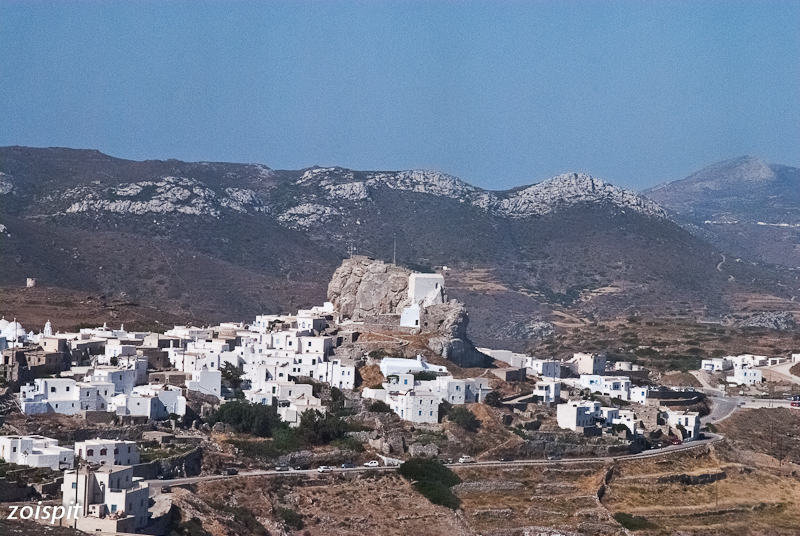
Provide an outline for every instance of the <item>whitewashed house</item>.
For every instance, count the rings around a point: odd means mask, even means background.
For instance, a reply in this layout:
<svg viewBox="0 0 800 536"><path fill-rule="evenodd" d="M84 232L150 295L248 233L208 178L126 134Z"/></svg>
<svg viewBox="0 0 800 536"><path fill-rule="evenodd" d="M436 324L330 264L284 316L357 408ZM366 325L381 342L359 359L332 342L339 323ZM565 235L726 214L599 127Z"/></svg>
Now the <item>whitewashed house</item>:
<svg viewBox="0 0 800 536"><path fill-rule="evenodd" d="M331 359L333 360L317 362L314 379L327 383L340 389L348 389L352 390L354 388L356 371L355 366L344 364L341 359Z"/></svg>
<svg viewBox="0 0 800 536"><path fill-rule="evenodd" d="M149 485L142 482L142 477L133 477L133 467L116 465L105 465L95 471L75 470L66 471L62 485L63 506L67 508L73 505L79 505L79 516L76 523L76 528L87 532L122 533L134 533L148 525L149 516Z"/></svg>
<svg viewBox="0 0 800 536"><path fill-rule="evenodd" d="M201 370L191 372L193 379L185 381L185 385L188 390L195 391L208 395L212 395L221 398L221 370L210 370L204 366Z"/></svg>
<svg viewBox="0 0 800 536"><path fill-rule="evenodd" d="M528 357L525 364L527 374L530 375L548 378L561 378L561 362L556 360L545 360Z"/></svg>
<svg viewBox="0 0 800 536"><path fill-rule="evenodd" d="M163 420L168 418L172 412L180 416L186 415L186 399L182 396L180 387L168 385L146 385L135 387L132 393L118 395L113 398L110 409L120 416L144 416L152 420Z"/></svg>
<svg viewBox="0 0 800 536"><path fill-rule="evenodd" d="M534 387L533 394L540 398L543 403L547 404L551 404L560 402L561 385L560 381L539 381Z"/></svg>
<svg viewBox="0 0 800 536"><path fill-rule="evenodd" d="M701 361L701 370L709 372L715 372L727 370L733 367L733 363L728 359L723 357L721 358L717 358L705 359Z"/></svg>
<svg viewBox="0 0 800 536"><path fill-rule="evenodd" d="M417 355L417 359L412 359L392 358L386 357L381 360L379 367L385 378L394 374L400 374L420 372L430 372L448 374L450 373L445 366L438 366L429 364L421 355Z"/></svg>
<svg viewBox="0 0 800 536"><path fill-rule="evenodd" d="M734 368L734 374L731 376L727 376L728 383L739 385L754 385L762 383L763 380L762 371L746 368Z"/></svg>
<svg viewBox="0 0 800 536"><path fill-rule="evenodd" d="M574 374L581 375L604 375L606 367L606 356L602 354L592 353L575 353L572 358L566 363Z"/></svg>
<svg viewBox="0 0 800 536"><path fill-rule="evenodd" d="M36 378L33 383L22 386L20 390L20 406L22 413L27 415L49 413L58 413L68 415L72 415L81 411L80 396L80 391L74 379L50 378Z"/></svg>
<svg viewBox="0 0 800 536"><path fill-rule="evenodd" d="M619 376L604 376L583 374L580 378L581 388L588 388L593 392L597 392L615 398L619 398L625 401L630 401L630 393L631 383L629 377Z"/></svg>
<svg viewBox="0 0 800 536"><path fill-rule="evenodd" d="M698 412L678 411L666 410L667 420L668 425L680 431L679 426L683 428L686 433L682 433L682 439L685 441L695 440L699 438L701 422L700 417Z"/></svg>
<svg viewBox="0 0 800 536"><path fill-rule="evenodd" d="M74 464L74 452L70 449L58 446L58 440L37 435L23 436L10 435L8 436L0 436L0 459L8 463L32 467L45 467L57 471L72 468Z"/></svg>
<svg viewBox="0 0 800 536"><path fill-rule="evenodd" d="M594 401L570 401L557 405L557 422L559 427L576 431L580 428L592 427L596 425L597 420L601 418L601 406L600 402Z"/></svg>
<svg viewBox="0 0 800 536"><path fill-rule="evenodd" d="M131 369L125 370L114 367L98 367L84 378L84 383L113 384L115 394L127 394L131 393L136 385L138 374L136 370Z"/></svg>
<svg viewBox="0 0 800 536"><path fill-rule="evenodd" d="M139 450L135 441L112 440L102 439L94 439L75 443L74 448L74 454L86 461L94 464L107 465L123 465L127 466L139 464L140 460Z"/></svg>
<svg viewBox="0 0 800 536"><path fill-rule="evenodd" d="M610 421L615 425L623 425L635 436L639 434L637 424L637 420L634 411L626 409L618 410L618 416Z"/></svg>

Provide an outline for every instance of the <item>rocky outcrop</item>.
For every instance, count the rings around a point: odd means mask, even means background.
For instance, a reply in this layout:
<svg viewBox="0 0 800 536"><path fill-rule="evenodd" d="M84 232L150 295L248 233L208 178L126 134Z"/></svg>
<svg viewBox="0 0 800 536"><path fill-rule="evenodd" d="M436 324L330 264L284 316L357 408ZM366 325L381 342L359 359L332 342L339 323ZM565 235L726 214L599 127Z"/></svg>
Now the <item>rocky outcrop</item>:
<svg viewBox="0 0 800 536"><path fill-rule="evenodd" d="M396 313L408 304L408 277L412 272L404 268L360 256L357 256L343 261L341 266L336 270L328 286L328 299L343 318L358 320L381 314Z"/></svg>
<svg viewBox="0 0 800 536"><path fill-rule="evenodd" d="M737 325L740 327L760 327L780 331L789 331L797 329L797 323L791 312L765 312L756 314L747 319L740 321Z"/></svg>
<svg viewBox="0 0 800 536"><path fill-rule="evenodd" d="M409 454L413 457L436 457L439 453L439 449L437 445L433 443L428 444L424 445L418 443L414 443L409 446Z"/></svg>
<svg viewBox="0 0 800 536"><path fill-rule="evenodd" d="M410 270L361 256L345 259L335 272L328 286L328 299L342 318L350 318L354 320L366 320L389 327L391 323L382 321L379 315L399 315L410 302L408 292ZM469 367L483 365L488 357L477 351L467 336L469 317L465 305L455 300L444 303L421 307L419 333L430 335L428 345L431 350L461 366Z"/></svg>

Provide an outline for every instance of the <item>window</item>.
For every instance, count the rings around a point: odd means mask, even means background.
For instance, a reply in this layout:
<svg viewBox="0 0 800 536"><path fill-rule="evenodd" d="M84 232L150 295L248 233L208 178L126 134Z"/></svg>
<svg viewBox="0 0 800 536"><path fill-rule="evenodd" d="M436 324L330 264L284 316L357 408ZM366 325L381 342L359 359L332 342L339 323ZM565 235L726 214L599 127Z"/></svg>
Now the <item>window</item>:
<svg viewBox="0 0 800 536"><path fill-rule="evenodd" d="M408 380L406 379L404 379L404 384L406 385L408 384Z"/></svg>
<svg viewBox="0 0 800 536"><path fill-rule="evenodd" d="M70 391L70 387L68 385L66 388L67 393L68 392Z"/></svg>
<svg viewBox="0 0 800 536"><path fill-rule="evenodd" d="M73 482L71 485L72 489L77 489L77 482Z"/></svg>
<svg viewBox="0 0 800 536"><path fill-rule="evenodd" d="M131 447L129 445L127 449L128 453L132 452L131 451Z"/></svg>
<svg viewBox="0 0 800 536"><path fill-rule="evenodd" d="M111 512L113 513L117 511L117 506L116 504L112 504L111 507Z"/></svg>
<svg viewBox="0 0 800 536"><path fill-rule="evenodd" d="M56 388L55 387L51 387L50 391L51 393L55 393L56 392Z"/></svg>
<svg viewBox="0 0 800 536"><path fill-rule="evenodd" d="M93 456L94 454L94 453L93 449L87 449L87 456Z"/></svg>
<svg viewBox="0 0 800 536"><path fill-rule="evenodd" d="M114 449L114 453L115 455L119 454L119 450L116 446Z"/></svg>
<svg viewBox="0 0 800 536"><path fill-rule="evenodd" d="M419 411L419 416L423 415L422 414L422 411Z"/></svg>

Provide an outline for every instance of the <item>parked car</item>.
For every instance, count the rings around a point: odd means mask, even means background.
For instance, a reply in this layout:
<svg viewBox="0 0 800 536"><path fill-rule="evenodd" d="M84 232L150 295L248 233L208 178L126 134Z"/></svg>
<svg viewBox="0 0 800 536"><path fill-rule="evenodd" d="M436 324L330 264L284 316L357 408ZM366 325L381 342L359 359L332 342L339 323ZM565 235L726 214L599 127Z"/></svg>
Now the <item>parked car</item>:
<svg viewBox="0 0 800 536"><path fill-rule="evenodd" d="M171 474L167 473L160 475L157 476L157 479L162 480L170 480L173 478Z"/></svg>
<svg viewBox="0 0 800 536"><path fill-rule="evenodd" d="M341 468L354 468L354 464L351 462L346 462L342 464L341 463Z"/></svg>
<svg viewBox="0 0 800 536"><path fill-rule="evenodd" d="M291 469L287 466L283 465L280 465L275 467L275 471L284 472L288 471Z"/></svg>
<svg viewBox="0 0 800 536"><path fill-rule="evenodd" d="M333 467L328 466L324 465L322 465L317 468L318 472L323 473L333 472Z"/></svg>
<svg viewBox="0 0 800 536"><path fill-rule="evenodd" d="M463 464L470 463L475 463L475 460L470 456L466 455L462 455L458 460L458 462Z"/></svg>
<svg viewBox="0 0 800 536"><path fill-rule="evenodd" d="M548 454L547 459L552 461L557 460L561 460L561 456L557 454L552 454L554 455L549 455Z"/></svg>
<svg viewBox="0 0 800 536"><path fill-rule="evenodd" d="M238 470L235 468L228 468L225 470L225 474L231 476L238 475Z"/></svg>
<svg viewBox="0 0 800 536"><path fill-rule="evenodd" d="M500 458L500 461L508 462L510 461L514 461L514 457L509 455L505 455Z"/></svg>
<svg viewBox="0 0 800 536"><path fill-rule="evenodd" d="M169 486L162 486L161 489L161 493L171 493L171 487Z"/></svg>
<svg viewBox="0 0 800 536"><path fill-rule="evenodd" d="M671 442L672 445L681 445L683 440L675 438L677 439L673 439Z"/></svg>
<svg viewBox="0 0 800 536"><path fill-rule="evenodd" d="M379 462L376 460L372 460L365 463L364 464L365 467L379 467Z"/></svg>

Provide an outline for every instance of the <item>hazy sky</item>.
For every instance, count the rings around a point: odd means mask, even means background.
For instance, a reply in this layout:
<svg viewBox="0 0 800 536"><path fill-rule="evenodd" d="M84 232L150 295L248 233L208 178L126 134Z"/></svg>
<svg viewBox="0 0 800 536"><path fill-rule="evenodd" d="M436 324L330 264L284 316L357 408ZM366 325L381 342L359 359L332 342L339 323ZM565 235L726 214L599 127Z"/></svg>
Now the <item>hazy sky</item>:
<svg viewBox="0 0 800 536"><path fill-rule="evenodd" d="M57 146L98 149L118 158L258 162L279 170L334 165L364 170L437 169L484 188L501 189L537 182L562 172L583 171L623 187L639 189L679 178L716 161L751 153L771 162L800 167L800 1L604 2L423 1L419 2L14 2L0 0L0 145Z"/></svg>

